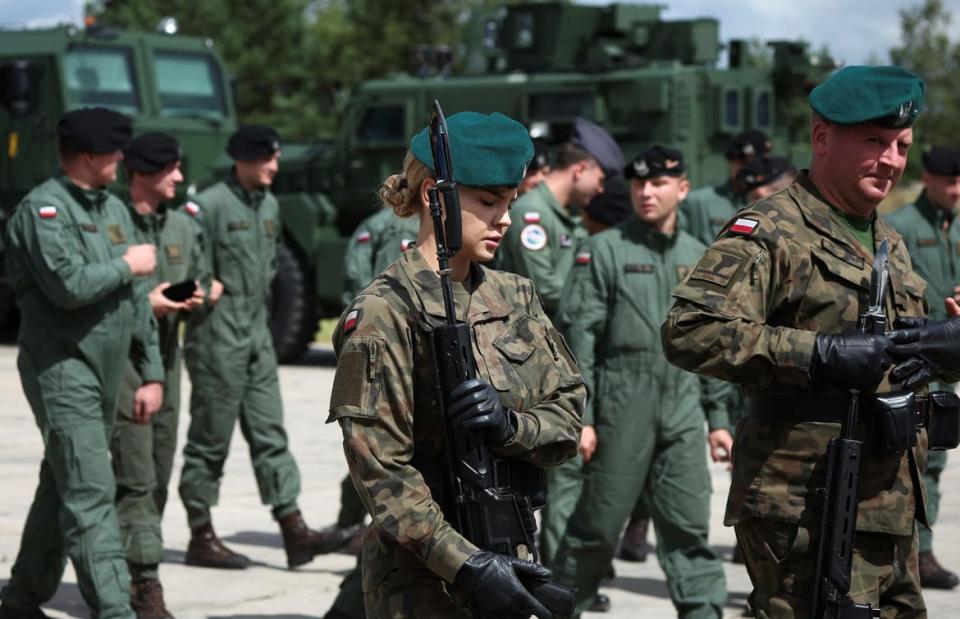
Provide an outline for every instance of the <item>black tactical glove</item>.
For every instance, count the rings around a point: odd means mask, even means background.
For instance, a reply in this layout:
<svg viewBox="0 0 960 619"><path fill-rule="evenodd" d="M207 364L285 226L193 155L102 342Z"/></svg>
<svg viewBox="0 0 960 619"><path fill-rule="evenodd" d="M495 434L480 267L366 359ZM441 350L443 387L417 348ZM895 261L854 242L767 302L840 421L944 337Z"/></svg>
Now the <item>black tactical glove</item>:
<svg viewBox="0 0 960 619"><path fill-rule="evenodd" d="M504 619L528 619L533 614L539 619L552 619L553 614L530 593L525 583L532 587L539 581L547 581L551 575L550 570L536 563L522 560L518 558L481 550L470 556L456 575L454 584L468 590L475 605L485 612Z"/></svg>
<svg viewBox="0 0 960 619"><path fill-rule="evenodd" d="M904 384L905 389L914 391L920 389L933 379L956 373L960 368L960 318L953 318L942 321L932 321L920 318L898 318L895 322L896 329L887 334L894 345L890 352L894 359L901 362L894 369L891 375L893 379Z"/></svg>
<svg viewBox="0 0 960 619"><path fill-rule="evenodd" d="M483 430L490 445L503 445L516 434L517 424L514 412L501 406L499 395L492 385L479 379L472 379L460 384L450 395L450 412L455 427L467 430Z"/></svg>
<svg viewBox="0 0 960 619"><path fill-rule="evenodd" d="M893 362L888 351L893 345L887 337L878 335L857 333L831 334L818 333L809 372L812 385L828 383L845 388L866 391L874 389L882 380L885 372Z"/></svg>

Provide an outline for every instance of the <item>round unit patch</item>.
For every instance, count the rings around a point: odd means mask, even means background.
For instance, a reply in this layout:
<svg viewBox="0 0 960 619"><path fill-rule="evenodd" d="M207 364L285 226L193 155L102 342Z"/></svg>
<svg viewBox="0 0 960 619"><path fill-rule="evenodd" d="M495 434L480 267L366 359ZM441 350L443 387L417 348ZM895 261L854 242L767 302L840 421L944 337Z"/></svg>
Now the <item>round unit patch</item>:
<svg viewBox="0 0 960 619"><path fill-rule="evenodd" d="M531 224L524 227L520 234L520 239L524 248L534 251L542 250L547 245L547 235L545 230L540 224Z"/></svg>

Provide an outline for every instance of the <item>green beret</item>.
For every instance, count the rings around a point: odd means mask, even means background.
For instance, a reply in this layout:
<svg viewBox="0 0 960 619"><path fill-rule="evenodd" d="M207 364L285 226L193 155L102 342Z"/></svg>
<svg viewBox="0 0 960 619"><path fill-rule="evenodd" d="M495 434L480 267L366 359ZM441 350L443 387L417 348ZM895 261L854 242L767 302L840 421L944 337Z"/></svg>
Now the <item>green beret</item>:
<svg viewBox="0 0 960 619"><path fill-rule="evenodd" d="M474 187L517 186L525 176L527 167L534 154L534 146L524 125L500 113L487 115L468 111L454 114L446 118L453 167L454 179L461 184ZM434 165L427 127L413 137L409 149L418 160L434 171Z"/></svg>
<svg viewBox="0 0 960 619"><path fill-rule="evenodd" d="M811 92L809 102L814 111L826 120L840 124L854 124L866 122L874 122L886 128L906 128L912 124L922 109L923 104L924 84L921 78L909 71L897 66L849 66L838 71Z"/></svg>

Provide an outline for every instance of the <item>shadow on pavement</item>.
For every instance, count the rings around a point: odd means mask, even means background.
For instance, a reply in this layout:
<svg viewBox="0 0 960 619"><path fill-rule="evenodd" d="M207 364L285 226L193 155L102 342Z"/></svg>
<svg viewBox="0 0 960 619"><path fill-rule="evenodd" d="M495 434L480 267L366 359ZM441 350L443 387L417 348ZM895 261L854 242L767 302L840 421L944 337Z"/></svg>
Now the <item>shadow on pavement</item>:
<svg viewBox="0 0 960 619"><path fill-rule="evenodd" d="M312 568L309 563L292 570L281 564L271 564L251 559L250 568L257 567L290 573L317 573L330 574L341 577L346 576L353 568L335 569ZM164 548L163 563L172 564L183 564L185 557L184 550ZM232 571L213 568L186 566L187 568L213 573L227 573ZM256 546L256 542L241 541L238 537L244 534L242 532L223 539L238 543L248 543ZM281 544L264 543L260 545L280 548ZM269 538L269 534L258 534ZM235 573L244 573L241 569ZM248 532L255 535L255 532Z"/></svg>
<svg viewBox="0 0 960 619"><path fill-rule="evenodd" d="M669 594L664 580L662 579L639 577L620 576L609 581L604 581L601 585L601 589L606 588L618 589L639 594L669 599Z"/></svg>
<svg viewBox="0 0 960 619"><path fill-rule="evenodd" d="M259 546L274 548L281 548L283 544L281 535L277 533L268 533L260 531L240 531L233 534L220 538L226 543L232 543Z"/></svg>
<svg viewBox="0 0 960 619"><path fill-rule="evenodd" d="M79 619L85 619L89 617L90 613L75 583L61 583L54 597L46 603L42 605L42 610L53 610L64 613L70 616ZM7 579L0 579L0 589L6 586L10 580Z"/></svg>
<svg viewBox="0 0 960 619"><path fill-rule="evenodd" d="M240 614L236 615L208 615L206 619L318 619L318 616L314 616L301 614L279 614L275 615L261 614L251 615L253 614Z"/></svg>

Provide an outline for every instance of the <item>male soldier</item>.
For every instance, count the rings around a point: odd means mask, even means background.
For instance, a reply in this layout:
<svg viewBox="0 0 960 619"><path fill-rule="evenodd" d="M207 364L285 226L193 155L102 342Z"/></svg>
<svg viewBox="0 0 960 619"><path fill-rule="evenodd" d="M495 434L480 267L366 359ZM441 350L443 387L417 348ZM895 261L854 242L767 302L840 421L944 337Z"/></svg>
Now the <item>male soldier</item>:
<svg viewBox="0 0 960 619"><path fill-rule="evenodd" d="M820 521L824 503L818 491L825 484L827 442L838 435L839 421L847 415L851 390L863 391L861 411L879 404L872 391L888 392L905 378L899 367L886 377L894 352L889 338L855 331L869 295L874 250L885 240L889 247L890 287L886 305L888 319L924 315L923 281L912 269L908 248L897 233L874 213L902 175L912 139L911 125L923 104L923 81L903 68L851 66L840 70L811 92L813 157L811 169L800 174L796 183L745 210L725 228L684 283L674 291L675 302L662 329L665 354L676 365L741 384L749 399L748 415L740 421L733 449L733 475L724 524L734 526L755 591L754 609L759 617L810 617ZM875 421L888 412L876 409L860 418L876 439L866 444L861 463L859 509L849 595L854 601L881 609L884 616L926 616L916 564L915 520L925 521L920 473L926 458L926 431L914 437L882 434L883 425ZM929 342L915 343L921 354Z"/></svg>
<svg viewBox="0 0 960 619"><path fill-rule="evenodd" d="M549 316L554 316L558 306L563 286L573 266L575 249L585 234L573 209L585 204L602 191L605 174L622 169L623 157L617 145L606 131L587 120L579 118L575 121L570 141L557 149L554 164L541 182L514 203L511 214L513 223L504 236L497 258L498 268L525 276L532 279Z"/></svg>
<svg viewBox="0 0 960 619"><path fill-rule="evenodd" d="M384 208L363 220L357 228L348 244L344 257L344 272L345 276L344 289L341 298L344 306L348 306L359 293L381 272L414 243L418 232L419 218L398 218L392 210ZM357 504L361 514L365 514L362 504ZM347 477L346 481L352 491L352 484Z"/></svg>
<svg viewBox="0 0 960 619"><path fill-rule="evenodd" d="M162 406L155 416L145 420L134 408L134 394L142 380L133 363L128 362L119 394L117 424L112 443L112 460L117 482L117 509L121 538L132 579L131 604L139 619L168 619L158 572L163 550L161 524L174 457L180 404L180 363L179 330L181 314L202 305L204 293L199 287L186 300L170 300L164 293L173 283L208 279L197 227L185 213L168 209L164 203L175 198L177 184L184 180L180 168L180 148L176 140L167 134L151 132L137 137L123 153L130 186L129 212L134 224L134 239L158 247L157 267L153 275L145 281L151 307L158 324L159 341L164 370L164 389Z"/></svg>
<svg viewBox="0 0 960 619"><path fill-rule="evenodd" d="M750 205L772 194L785 189L793 183L797 175L797 171L785 157L770 156L757 159L744 164L737 174L736 183L743 191L745 205Z"/></svg>
<svg viewBox="0 0 960 619"><path fill-rule="evenodd" d="M80 592L94 617L132 619L128 572L118 530L109 443L126 358L130 358L144 383L131 395L136 414L146 420L160 408L164 376L155 327L145 292L137 295L134 280L154 272L155 247L134 242L133 224L123 203L104 189L113 179L132 132L129 118L99 107L68 112L57 125L59 162L62 172L33 189L16 208L7 226L7 270L22 316L18 365L24 391L34 413L45 446L39 483L23 532L20 551L2 595L2 619L34 619L45 616L38 607L55 595L68 556L76 572Z"/></svg>
<svg viewBox="0 0 960 619"><path fill-rule="evenodd" d="M234 428L239 418L242 433L248 444L262 503L269 505L281 528L289 568L307 563L317 554L327 551L326 538L307 527L296 503L301 486L298 468L287 445L277 373L277 363L267 322L267 301L276 266L276 255L281 233L278 202L268 189L278 169L279 136L270 126L243 126L230 137L226 152L235 162L228 178L199 194L186 207L200 222L204 232L206 257L214 279L222 283L223 293L214 307L194 312L188 320L184 354L192 385L190 408L191 418L179 488L192 534L184 562L190 565L234 569L246 569L249 559L228 549L215 534L209 509L217 503L220 480Z"/></svg>
<svg viewBox="0 0 960 619"><path fill-rule="evenodd" d="M710 479L704 452L704 403L712 407L724 399L712 397L729 386L712 381L709 393L702 391L697 377L662 363L658 327L668 309L671 290L697 262L704 248L696 239L676 229L677 207L689 189L680 151L655 145L628 164L624 175L631 180L631 197L635 216L615 227L594 236L578 252L569 287L565 289L558 320L580 365L591 396L585 411L581 452L584 458L583 487L552 566L559 581L579 588L577 612L586 611L613 556L618 535L641 494L645 494L658 535L657 553L675 606L681 617L721 617L727 594L722 563L708 546ZM732 441L721 409L711 416L711 440L728 449Z"/></svg>
<svg viewBox="0 0 960 619"><path fill-rule="evenodd" d="M700 188L690 193L680 209L679 220L679 227L706 245L711 244L719 231L736 212L745 205L743 191L736 183L737 174L744 165L755 159L768 156L773 146L769 138L763 131L752 129L739 134L731 141L726 154L729 175L727 181L717 186Z"/></svg>
<svg viewBox="0 0 960 619"><path fill-rule="evenodd" d="M902 235L915 269L928 283L926 298L930 308L929 317L936 319L947 318L942 301L946 297L960 298L958 288L960 284L960 221L956 221L956 208L960 199L960 149L935 146L923 154L923 190L916 202L886 217L889 224ZM919 572L922 586L931 588L952 589L958 585L957 574L942 568L933 553L931 528L920 525L919 530ZM939 509L940 491L939 479L946 463L946 451L930 451L924 481L927 497L927 521L931 527L936 521ZM955 385L931 385L931 389L953 390Z"/></svg>

